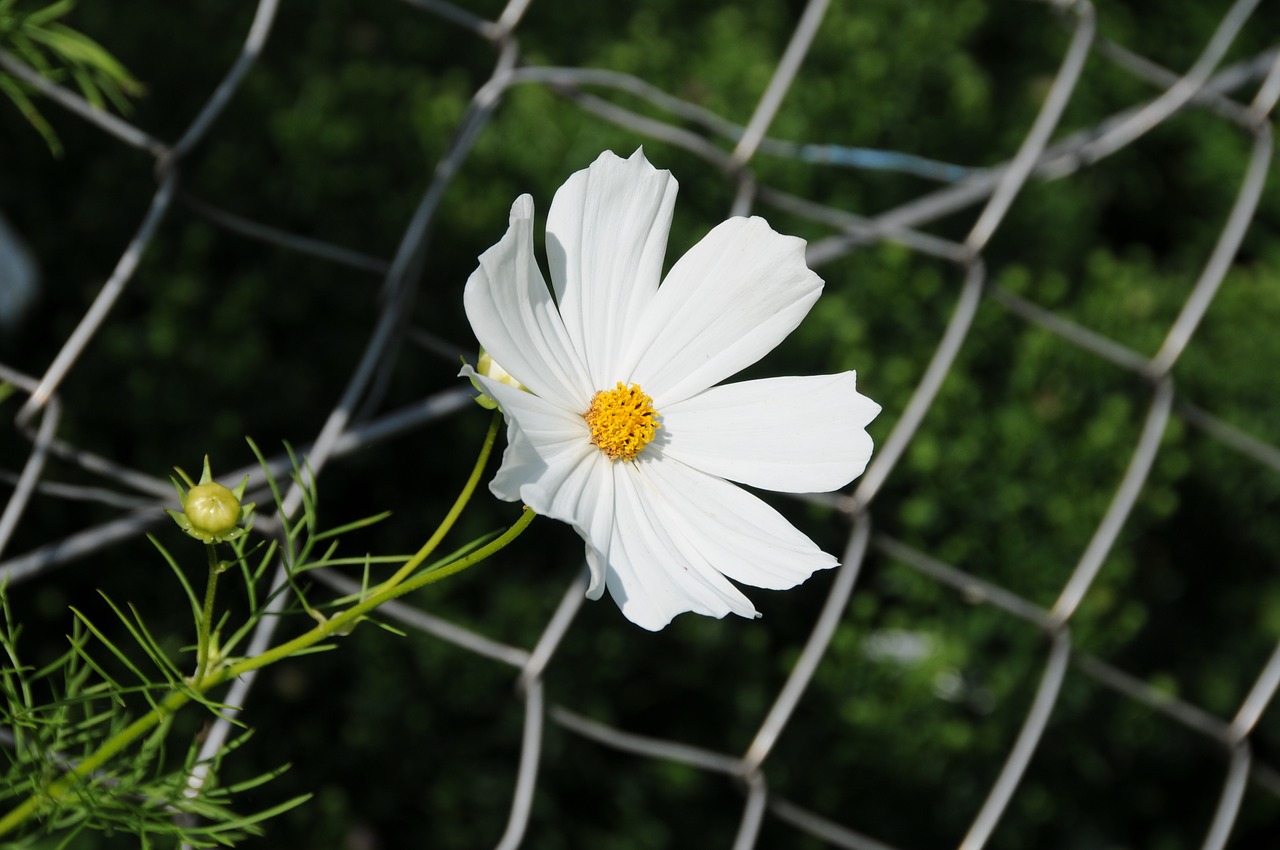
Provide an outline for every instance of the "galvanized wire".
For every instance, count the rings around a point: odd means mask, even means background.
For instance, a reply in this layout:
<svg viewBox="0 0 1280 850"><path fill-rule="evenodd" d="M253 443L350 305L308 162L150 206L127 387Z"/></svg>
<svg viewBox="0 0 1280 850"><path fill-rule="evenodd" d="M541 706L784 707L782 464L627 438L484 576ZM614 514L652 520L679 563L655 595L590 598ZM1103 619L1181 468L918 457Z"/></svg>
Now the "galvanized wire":
<svg viewBox="0 0 1280 850"><path fill-rule="evenodd" d="M383 277L382 309L340 398L303 450L320 480L329 461L454 414L469 404L466 390L453 387L406 409L363 417L357 411L378 409L379 377L395 363L402 335L445 354L453 344L404 325L404 311L419 281L439 204L495 110L516 86L544 86L603 122L683 148L720 170L736 187L735 214L759 205L807 218L832 234L809 244L809 264L819 267L876 242L891 241L951 265L956 302L931 359L867 471L848 492L826 500L852 522L842 564L791 671L743 752L719 752L692 741L666 740L611 726L558 701L544 674L582 605L585 578L574 579L533 647L512 646L399 601L385 606L379 615L426 640L439 640L516 670L515 698L523 701L522 745L512 756L512 799L499 849L538 845L527 832L540 774L550 770L541 741L547 721L596 745L644 758L671 761L726 778L744 793L738 829L721 843L743 849L758 846L762 826L769 817L831 845L859 850L893 850L891 845L860 831L858 822L837 823L771 791L767 780L774 747L806 692L855 593L865 558L881 557L1041 632L1047 653L1019 732L965 834L954 838L966 850L988 845L1046 735L1065 679L1072 670L1216 746L1227 761L1218 802L1199 846L1218 849L1228 843L1249 783L1280 797L1280 774L1254 754L1250 738L1280 688L1280 645L1259 672L1233 719L1226 720L1074 647L1070 623L1120 539L1147 481L1172 417L1272 475L1280 470L1280 449L1239 429L1180 395L1171 372L1209 309L1257 213L1275 147L1270 115L1280 95L1280 49L1274 48L1226 68L1218 68L1234 40L1248 27L1257 0L1236 0L1190 67L1179 74L1098 34L1095 8L1085 0L1046 3L1072 31L1036 119L1005 162L980 170L954 168L902 154L891 164L953 181L874 217L825 206L761 182L751 167L760 154L790 156L809 162L855 161L849 148L768 138L767 133L822 28L827 2L810 0L756 103L745 126L626 74L589 68L538 66L522 54L516 37L531 0L512 0L493 21L442 0L405 0L426 19L494 46L493 72L473 95L390 259L371 256L217 208L177 188L185 157L211 133L268 44L277 3L262 0L232 67L173 145L99 109L0 50L0 66L72 114L153 159L160 180L147 211L99 294L54 358L37 377L0 363L0 378L27 396L14 424L31 446L22 470L0 478L11 491L0 521L0 582L46 581L56 568L107 550L156 523L168 496L168 483L58 438L60 389L112 312L175 200L231 234ZM986 299L1097 360L1099 368L1129 373L1149 390L1148 413L1108 506L1050 609L872 528L878 496L907 452L972 333L975 316ZM1157 352L1146 355L990 282L984 252L1029 183L1066 179L1146 137L1153 130L1192 108L1201 120L1224 121L1253 141L1231 212L1218 229L1217 243ZM1109 61L1157 90L1153 98L1053 141L1088 60ZM93 499L120 509L119 517L6 558L5 546L37 493L48 499ZM972 205L981 207L967 236L959 243L925 232L921 228ZM55 455L102 484L98 487L73 486L45 478L46 459ZM669 117L644 115L608 99L611 91L623 91ZM256 678L246 675L225 699L231 707L251 704ZM213 753L230 732L234 709L208 731L204 751ZM266 616L247 651L252 655L269 647L278 618ZM357 589L350 579L320 571L314 577L342 594ZM295 487L284 502L286 516L299 510L303 494ZM1259 87L1247 106L1232 96L1251 83ZM258 469L234 472L262 488ZM289 602L283 588L271 602L275 613ZM275 457L272 470L287 471L287 458Z"/></svg>

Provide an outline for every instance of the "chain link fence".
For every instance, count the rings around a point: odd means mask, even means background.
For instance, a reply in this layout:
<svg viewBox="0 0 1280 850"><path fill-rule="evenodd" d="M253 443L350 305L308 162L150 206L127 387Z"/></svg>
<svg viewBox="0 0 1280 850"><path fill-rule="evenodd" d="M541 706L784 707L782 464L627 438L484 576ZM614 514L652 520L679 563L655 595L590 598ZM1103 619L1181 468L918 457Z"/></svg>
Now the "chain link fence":
<svg viewBox="0 0 1280 850"><path fill-rule="evenodd" d="M202 219L230 238L263 244L379 283L363 351L351 352L344 384L316 383L333 401L327 416L306 433L293 433L325 493L329 466L473 410L464 381L397 408L384 404L396 365L425 351L455 364L470 334L432 319L460 315L459 304L465 273L446 279L432 270L447 247L428 238L491 120L519 90L540 89L580 111L612 138L683 151L723 184L729 212L802 222L810 231L809 263L822 274L854 255L886 246L934 264L943 283L927 306L911 303L934 346L901 404L887 403L871 466L847 492L807 499L829 528L848 522L839 570L797 594L806 628L771 650L781 671L765 704L736 709L752 716L743 745L730 749L619 724L597 708L608 692L575 702L581 687L558 690L553 672L582 615L584 578L574 579L527 643L513 644L466 617L450 618L403 601L387 605L382 615L420 641L440 641L514 673L522 723L518 745L497 755L508 775L505 828L475 827L468 846L574 846L575 823L530 825L537 800L554 812L572 807L557 777L586 745L627 755L609 763L620 771L677 770L673 777L722 777L736 828L698 838L717 846L828 846L874 850L905 846L849 794L854 782L815 752L777 755L798 723L834 740L860 734L856 719L823 715L813 688L874 572L882 599L896 581L925 581L941 591L928 603L1017 634L1031 653L1012 663L1013 685L996 730L1004 760L957 768L966 774L952 802L966 809L964 830L941 840L968 849L998 845L1011 805L1034 806L1027 776L1066 747L1105 747L1073 727L1066 682L1082 683L1079 700L1126 705L1155 736L1182 736L1207 755L1201 775L1187 778L1211 804L1193 813L1170 812L1185 847L1266 846L1267 829L1280 829L1280 782L1266 720L1280 677L1280 645L1267 656L1216 645L1217 665L1247 666L1245 694L1227 714L1196 703L1194 686L1122 667L1077 634L1081 609L1103 603L1097 582L1115 558L1143 560L1151 536L1128 533L1173 428L1226 457L1238 475L1274 494L1280 448L1258 435L1183 391L1179 369L1251 233L1274 238L1276 223L1259 212L1269 180L1274 191L1272 112L1280 92L1280 43L1242 57L1229 53L1245 34L1274 39L1275 13L1243 0L1221 9L1188 66L1170 69L1111 40L1090 2L1027 4L1016 15L1060 28L1060 54L1045 59L1038 110L1022 128L1019 143L982 168L770 135L796 86L840 81L840 69L805 70L829 20L858 14L813 0L796 9L789 35L739 124L691 94L667 92L630 73L547 61L544 52L523 49L524 23L539 4L513 0L490 17L441 0L410 0L417 24L488 50L493 60L446 140L389 256L377 256L204 200L185 188L203 143L253 116L235 112L238 96L276 34L279 3L260 0L239 51L190 121L176 131L152 131L98 109L3 52L0 68L148 164L157 186L104 284L73 324L54 330L61 344L51 361L0 363L0 379L15 386L20 405L4 438L21 463L3 474L9 491L0 523L0 576L18 593L53 583L94 583L85 566L162 523L173 492L165 477L95 451L81 428L67 434L63 423L87 390L74 380L105 327L135 320L138 307L120 308L148 252L170 257L174 217ZM981 371L977 359L991 334L1034 335L1112 382L1139 413L1124 429L1125 449L1091 492L1065 492L1065 498L1099 505L1070 565L992 565L977 548L958 558L901 528L902 499L881 507L924 430L936 441L994 422L939 422L930 415L948 383ZM1127 343L1000 277L998 243L1026 195L1093 178L1118 154L1140 164L1167 125L1211 123L1238 147L1229 209L1173 209L1151 185L1152 215L1187 219L1203 235L1198 274L1178 291L1179 308L1154 345ZM803 171L802 187L839 167L913 174L912 193L880 213L835 207L768 180L770 158ZM1081 80L1089 67L1123 73L1143 95L1098 120L1079 121ZM857 633L860 663L909 665L929 650L928 638L913 629L884 627ZM26 517L64 511L82 525L54 538L15 542ZM940 700L963 698L981 724L982 689L951 669L931 679ZM1204 552L1226 552L1248 522L1275 522L1273 503L1219 525L1220 540L1199 540ZM896 819L919 820L949 803L898 788ZM249 675L234 683L225 702L253 711L259 679ZM788 793L797 772L810 772L829 792L816 802ZM1065 821L1054 826L1064 846L1113 846ZM1265 401L1258 414L1275 422L1275 365L1250 392ZM1254 580L1223 562L1199 563L1225 584ZM1017 568L1052 576L1053 590L1004 578ZM248 653L262 652L283 620L264 618ZM1140 796L1122 775L1089 795ZM359 587L352 579L325 571L314 578L342 594ZM150 412L131 407L127 376L121 376L121 404L145 429ZM209 728L205 748L212 753L234 728L224 720ZM1264 316L1225 334L1275 335ZM912 487L963 488L963 481L911 477ZM690 693L689 712L715 712L723 704ZM262 479L258 469L216 470L221 480ZM1274 624L1245 623L1257 641L1276 640ZM1015 409L1049 402L1015 388ZM874 367L856 364L863 388L876 385ZM1069 456L1076 446L1044 443L1042 452ZM724 629L770 629L770 618L756 625L722 623ZM291 490L283 510L298 512L302 494ZM60 480L54 470L75 470L75 484ZM270 534L279 525L264 516L257 529ZM1205 598L1203 611L1234 617ZM359 474L372 482L387 470L367 469ZM44 282L50 301L63 282Z"/></svg>

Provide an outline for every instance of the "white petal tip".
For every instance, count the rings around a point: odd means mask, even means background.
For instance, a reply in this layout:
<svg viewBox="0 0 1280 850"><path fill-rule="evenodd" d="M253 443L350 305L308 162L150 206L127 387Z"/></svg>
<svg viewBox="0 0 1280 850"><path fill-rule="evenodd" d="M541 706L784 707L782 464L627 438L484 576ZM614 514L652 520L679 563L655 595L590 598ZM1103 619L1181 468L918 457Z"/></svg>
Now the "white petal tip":
<svg viewBox="0 0 1280 850"><path fill-rule="evenodd" d="M509 222L512 223L522 220L532 219L534 215L534 203L531 195L527 194L521 194L513 203L509 215Z"/></svg>
<svg viewBox="0 0 1280 850"><path fill-rule="evenodd" d="M586 550L586 566L589 582L585 595L587 599L594 601L600 600L606 587L605 574L598 555L588 543Z"/></svg>
<svg viewBox="0 0 1280 850"><path fill-rule="evenodd" d="M634 624L650 632L659 632L683 614L695 613L721 620L727 615L731 613L743 618L754 621L762 619L762 614L753 608L749 610L728 610L717 612L695 611L683 611L670 614L660 614L651 610L631 610L627 607L620 605L623 615Z"/></svg>

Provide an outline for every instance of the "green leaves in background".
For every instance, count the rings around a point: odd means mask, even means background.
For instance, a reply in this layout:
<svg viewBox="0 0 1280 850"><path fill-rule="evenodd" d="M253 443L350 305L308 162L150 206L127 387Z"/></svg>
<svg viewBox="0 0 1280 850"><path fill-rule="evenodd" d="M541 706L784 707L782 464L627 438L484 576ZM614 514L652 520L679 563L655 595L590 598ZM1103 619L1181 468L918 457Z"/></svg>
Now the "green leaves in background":
<svg viewBox="0 0 1280 850"><path fill-rule="evenodd" d="M28 11L21 0L0 0L0 49L12 54L51 82L63 84L73 82L88 102L97 109L114 108L126 114L130 108L129 98L140 96L145 90L141 83L103 47L91 38L62 22L74 9L74 0L63 0ZM54 156L62 155L62 146L57 134L32 100L33 88L0 66L0 89L43 138Z"/></svg>

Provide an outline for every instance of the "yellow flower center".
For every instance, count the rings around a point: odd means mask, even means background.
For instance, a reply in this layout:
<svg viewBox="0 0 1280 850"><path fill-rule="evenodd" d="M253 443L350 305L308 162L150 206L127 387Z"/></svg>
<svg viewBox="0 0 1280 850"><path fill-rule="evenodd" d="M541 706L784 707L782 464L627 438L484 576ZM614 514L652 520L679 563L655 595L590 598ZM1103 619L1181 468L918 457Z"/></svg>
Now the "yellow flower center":
<svg viewBox="0 0 1280 850"><path fill-rule="evenodd" d="M626 387L619 381L615 389L598 391L592 398L589 408L583 415L590 429L590 441L612 460L632 460L653 440L656 430L661 426L651 398L636 383Z"/></svg>

